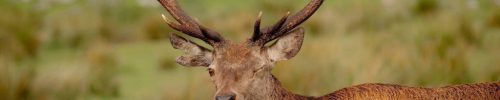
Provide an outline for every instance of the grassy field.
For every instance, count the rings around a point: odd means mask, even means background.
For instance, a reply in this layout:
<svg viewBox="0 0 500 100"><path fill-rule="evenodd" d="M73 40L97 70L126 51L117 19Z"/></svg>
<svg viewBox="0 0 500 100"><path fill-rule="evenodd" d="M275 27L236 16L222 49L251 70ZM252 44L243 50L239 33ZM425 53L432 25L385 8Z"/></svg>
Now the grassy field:
<svg viewBox="0 0 500 100"><path fill-rule="evenodd" d="M169 34L176 33L163 22L160 15L168 13L154 0L0 0L0 64L0 99L5 100L30 99L70 99L99 100L103 99L134 100L142 99L151 100L163 99L172 100L200 100L211 98L215 90L210 80L205 68L186 68L175 63L175 58L183 53L172 48L168 40ZM341 88L364 83L387 83L411 86L436 87L457 84L500 81L500 0L326 0L321 9L302 26L306 29L306 36L302 49L296 57L288 61L279 62L273 72L286 88L296 93L315 96L319 96ZM184 9L206 26L218 31L224 36L235 41L242 41L251 36L253 23L259 11L263 11L263 25L270 25L288 11L295 12L302 8L309 0L179 0Z"/></svg>

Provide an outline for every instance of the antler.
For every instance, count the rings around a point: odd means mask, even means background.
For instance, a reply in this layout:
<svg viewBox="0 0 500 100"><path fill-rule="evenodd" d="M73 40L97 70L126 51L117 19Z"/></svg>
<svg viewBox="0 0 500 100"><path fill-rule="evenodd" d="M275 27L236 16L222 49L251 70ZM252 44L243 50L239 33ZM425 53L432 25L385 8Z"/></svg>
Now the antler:
<svg viewBox="0 0 500 100"><path fill-rule="evenodd" d="M261 29L260 26L262 13L259 13L259 15L255 23L254 30L254 34L252 38L250 40L254 43L262 46L268 42L273 40L288 33L306 20L316 12L319 7L320 7L324 0L312 0L310 3L299 12L293 15L294 16L289 16L289 12L275 24L272 26Z"/></svg>
<svg viewBox="0 0 500 100"><path fill-rule="evenodd" d="M224 41L224 40L220 35L220 34L205 27L199 24L184 12L178 5L178 4L176 0L158 0L162 5L178 23L171 22L166 19L164 15L162 15L163 19L165 20L170 27L178 31L180 31L188 35L202 40L213 46Z"/></svg>

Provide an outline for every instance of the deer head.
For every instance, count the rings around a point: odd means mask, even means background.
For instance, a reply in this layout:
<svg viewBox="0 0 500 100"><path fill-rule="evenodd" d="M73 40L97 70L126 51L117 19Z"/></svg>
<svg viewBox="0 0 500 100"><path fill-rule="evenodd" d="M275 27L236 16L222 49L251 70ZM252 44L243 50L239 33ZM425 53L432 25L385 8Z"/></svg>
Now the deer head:
<svg viewBox="0 0 500 100"><path fill-rule="evenodd" d="M185 50L185 54L177 58L176 62L184 66L193 67L207 67L210 75L216 87L216 92L215 99L220 100L249 99L264 99L270 97L269 92L271 87L267 86L273 84L274 77L272 76L271 71L275 62L289 59L293 57L297 54L301 47L304 36L304 30L297 27L311 16L319 7L324 0L312 0L306 7L296 14L289 16L289 13L272 26L264 28L260 27L262 13L259 14L255 23L253 36L243 43L234 43L221 37L218 33L203 26L198 23L190 17L180 8L175 0L158 0L162 5L172 16L178 22L170 22L163 16L168 25L174 29L188 35L202 40L212 46L212 50L205 48L178 35L174 34L170 37L172 45L175 49ZM277 41L268 46L266 44L276 39Z"/></svg>

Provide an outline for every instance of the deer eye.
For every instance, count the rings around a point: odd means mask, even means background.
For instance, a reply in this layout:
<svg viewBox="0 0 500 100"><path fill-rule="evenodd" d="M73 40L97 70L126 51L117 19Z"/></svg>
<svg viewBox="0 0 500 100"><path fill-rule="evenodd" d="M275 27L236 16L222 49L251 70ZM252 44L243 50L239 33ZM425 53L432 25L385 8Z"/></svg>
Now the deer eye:
<svg viewBox="0 0 500 100"><path fill-rule="evenodd" d="M210 76L213 76L214 74L214 70L212 68L208 68L207 71L208 71Z"/></svg>

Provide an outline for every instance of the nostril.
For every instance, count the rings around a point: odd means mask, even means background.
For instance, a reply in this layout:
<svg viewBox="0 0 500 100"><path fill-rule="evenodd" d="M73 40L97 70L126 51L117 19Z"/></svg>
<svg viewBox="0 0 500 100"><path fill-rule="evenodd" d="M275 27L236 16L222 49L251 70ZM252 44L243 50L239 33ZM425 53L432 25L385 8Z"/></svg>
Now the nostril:
<svg viewBox="0 0 500 100"><path fill-rule="evenodd" d="M231 96L230 100L235 100L235 96L236 97L234 94L233 96Z"/></svg>
<svg viewBox="0 0 500 100"><path fill-rule="evenodd" d="M235 97L237 96L233 95L226 95L224 96L216 96L216 100L235 100Z"/></svg>

